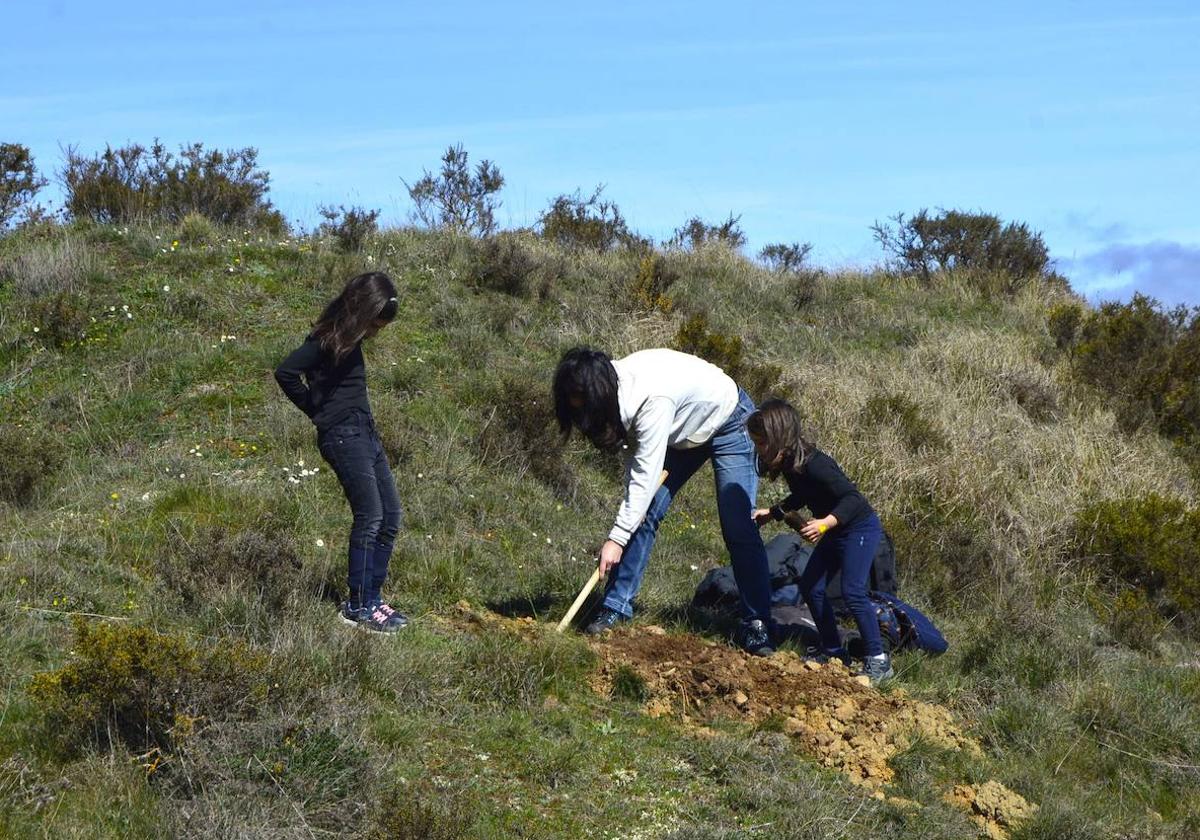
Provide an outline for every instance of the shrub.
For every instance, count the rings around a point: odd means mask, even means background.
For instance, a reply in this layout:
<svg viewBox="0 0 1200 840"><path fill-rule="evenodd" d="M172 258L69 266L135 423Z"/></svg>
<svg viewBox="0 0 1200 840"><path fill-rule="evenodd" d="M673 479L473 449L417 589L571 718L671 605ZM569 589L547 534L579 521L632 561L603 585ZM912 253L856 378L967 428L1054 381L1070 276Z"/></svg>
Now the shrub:
<svg viewBox="0 0 1200 840"><path fill-rule="evenodd" d="M788 276L787 294L793 307L798 311L803 310L813 304L817 297L820 282L825 276L825 272L820 269L806 269L794 273Z"/></svg>
<svg viewBox="0 0 1200 840"><path fill-rule="evenodd" d="M1100 621L1106 625L1115 640L1133 649L1152 654L1168 625L1144 592L1137 589L1125 589L1118 592L1090 593L1088 600L1089 606Z"/></svg>
<svg viewBox="0 0 1200 840"><path fill-rule="evenodd" d="M63 448L58 437L47 430L19 427L7 423L0 427L0 452L4 453L0 460L0 500L18 506L27 506L37 499L39 491L58 471L64 460Z"/></svg>
<svg viewBox="0 0 1200 840"><path fill-rule="evenodd" d="M34 675L28 690L37 705L46 738L67 752L76 752L89 741L105 748L120 743L136 751L154 748L169 753L194 732L195 725L247 716L269 695L269 660L250 652L243 644L227 643L202 649L180 635L158 633L150 628L119 623L89 623L76 618L71 658L59 669Z"/></svg>
<svg viewBox="0 0 1200 840"><path fill-rule="evenodd" d="M746 244L746 236L737 224L741 219L730 214L726 221L715 225L706 223L698 217L694 217L677 229L667 243L669 247L674 247L695 249L710 243L719 243L736 250Z"/></svg>
<svg viewBox="0 0 1200 840"><path fill-rule="evenodd" d="M697 315L687 319L677 332L673 342L675 349L698 356L720 367L758 403L769 396L788 396L787 389L782 382L782 370L779 366L754 363L747 358L743 341L740 336L723 334L709 328L707 318L703 315Z"/></svg>
<svg viewBox="0 0 1200 840"><path fill-rule="evenodd" d="M1034 232L1024 223L1003 223L996 215L944 209L935 216L924 208L910 218L901 213L894 217L894 227L877 221L872 227L874 237L889 258L892 268L902 273L916 275L928 282L936 271L973 270L986 274L999 274L1004 278L1003 291L1014 292L1032 278L1054 279L1048 250L1040 233Z"/></svg>
<svg viewBox="0 0 1200 840"><path fill-rule="evenodd" d="M100 273L100 265L93 251L80 238L62 237L45 241L35 242L0 261L0 281L9 282L18 294L30 297L37 297L50 294L75 291L83 288L87 281Z"/></svg>
<svg viewBox="0 0 1200 840"><path fill-rule="evenodd" d="M189 606L197 606L208 600L221 589L231 585L245 592L256 603L272 613L283 609L292 593L311 584L315 588L320 584L301 579L299 575L302 565L295 542L286 523L273 514L267 514L256 521L252 527L236 528L218 525L204 527L188 539L180 539L178 551L167 553L160 560L160 574L165 583Z"/></svg>
<svg viewBox="0 0 1200 840"><path fill-rule="evenodd" d="M578 488L578 479L572 467L564 461L565 446L559 433L551 395L545 383L511 377L504 380L489 403L494 408L476 441L482 460L518 477L528 473L561 497L572 497Z"/></svg>
<svg viewBox="0 0 1200 840"><path fill-rule="evenodd" d="M573 195L558 195L539 218L538 223L543 237L564 247L573 248L587 248L603 252L618 246L634 244L640 241L628 228L615 203L600 199L604 186L598 186L588 199L584 199L578 189Z"/></svg>
<svg viewBox="0 0 1200 840"><path fill-rule="evenodd" d="M89 159L68 148L61 178L66 190L66 208L71 217L105 223L126 223L154 217L177 224L190 213L198 213L221 225L248 226L280 233L287 228L282 216L266 199L270 174L257 167L257 150L251 147L224 151L204 149L200 142L181 147L178 158L157 140L149 149L136 144L116 149L107 146L104 152Z"/></svg>
<svg viewBox="0 0 1200 840"><path fill-rule="evenodd" d="M185 243L198 245L215 244L220 236L218 227L211 219L200 213L193 211L186 214L180 222L180 239Z"/></svg>
<svg viewBox="0 0 1200 840"><path fill-rule="evenodd" d="M1079 329L1084 319L1085 309L1080 303L1073 301L1056 304L1050 308L1047 314L1047 329L1058 350L1066 350L1075 344Z"/></svg>
<svg viewBox="0 0 1200 840"><path fill-rule="evenodd" d="M93 318L84 307L83 302L76 296L63 291L51 295L37 298L30 305L27 312L28 319L37 329L36 335L44 345L61 349L72 347L86 339Z"/></svg>
<svg viewBox="0 0 1200 840"><path fill-rule="evenodd" d="M445 227L460 232L487 235L495 230L494 214L499 205L496 195L504 185L504 179L496 165L486 159L478 163L472 175L468 161L468 154L460 144L448 148L443 155L441 172L436 175L426 170L422 178L412 185L405 184L414 203L414 210L418 219L428 227Z"/></svg>
<svg viewBox="0 0 1200 840"><path fill-rule="evenodd" d="M370 836L390 837L394 840L467 840L480 835L475 828L482 804L470 794L436 789L427 784L410 785L406 782L389 790L373 808Z"/></svg>
<svg viewBox="0 0 1200 840"><path fill-rule="evenodd" d="M18 213L24 210L27 218L39 215L30 206L38 191L49 182L38 174L32 154L26 146L13 143L0 143L0 230L7 228L18 217Z"/></svg>
<svg viewBox="0 0 1200 840"><path fill-rule="evenodd" d="M537 253L523 235L515 232L504 232L483 238L474 250L469 271L469 281L478 287L518 297L524 297L536 291L540 297L544 297L565 269L561 260L547 255Z"/></svg>
<svg viewBox="0 0 1200 840"><path fill-rule="evenodd" d="M358 207L348 209L343 206L336 209L330 206L320 208L319 213L326 220L319 226L319 232L334 239L337 248L344 253L353 253L361 250L367 238L377 233L380 210L367 211Z"/></svg>
<svg viewBox="0 0 1200 840"><path fill-rule="evenodd" d="M1193 629L1200 614L1200 571L1194 559L1200 554L1200 509L1190 508L1180 500L1152 493L1141 498L1099 501L1086 506L1076 516L1073 532L1074 555L1093 567L1116 593L1130 586L1142 595L1126 595L1121 614L1130 615L1138 611L1137 598L1142 597L1165 618L1176 620L1186 629Z"/></svg>
<svg viewBox="0 0 1200 840"><path fill-rule="evenodd" d="M759 258L772 270L780 274L791 274L799 272L804 266L805 262L813 247L811 243L775 243L765 246L759 253Z"/></svg>
<svg viewBox="0 0 1200 840"><path fill-rule="evenodd" d="M1106 303L1083 320L1072 353L1072 367L1077 378L1097 388L1113 401L1122 428L1132 430L1147 424L1179 442L1194 444L1200 424L1200 310L1189 311L1181 306L1167 311L1151 298L1136 293L1129 303Z"/></svg>
<svg viewBox="0 0 1200 840"><path fill-rule="evenodd" d="M627 286L627 296L635 309L650 312L657 311L668 313L672 311L674 304L672 299L668 293L673 284L679 279L679 273L669 265L662 255L655 253L647 253L639 258L635 275Z"/></svg>

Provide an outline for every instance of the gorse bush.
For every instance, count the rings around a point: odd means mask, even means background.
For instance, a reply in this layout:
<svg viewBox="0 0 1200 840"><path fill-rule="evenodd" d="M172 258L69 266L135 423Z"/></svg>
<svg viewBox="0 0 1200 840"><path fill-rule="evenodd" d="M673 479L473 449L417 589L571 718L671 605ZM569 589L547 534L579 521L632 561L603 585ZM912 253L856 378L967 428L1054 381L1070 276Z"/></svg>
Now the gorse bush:
<svg viewBox="0 0 1200 840"><path fill-rule="evenodd" d="M105 223L128 223L146 219L160 219L176 224L190 213L198 213L221 225L250 227L280 233L287 229L282 216L267 200L269 174L257 166L257 149L206 150L200 142L180 147L178 158L157 141L149 149L137 144L114 149L110 147L90 158L68 148L61 178L66 191L65 207L71 217Z"/></svg>
<svg viewBox="0 0 1200 840"><path fill-rule="evenodd" d="M1083 305L1076 301L1055 303L1047 312L1047 329L1058 350L1065 350L1074 345L1080 327L1084 320L1086 311Z"/></svg>
<svg viewBox="0 0 1200 840"><path fill-rule="evenodd" d="M460 144L448 148L443 155L441 171L435 174L428 171L414 184L406 185L418 219L428 227L444 227L460 232L486 236L495 230L495 211L500 205L497 195L504 184L504 178L496 165L487 160L479 161L473 173L469 165L468 154Z"/></svg>
<svg viewBox="0 0 1200 840"><path fill-rule="evenodd" d="M789 397L787 388L782 382L782 370L779 366L752 362L746 355L744 343L740 336L723 334L711 329L705 315L695 315L683 323L676 334L673 343L675 349L698 356L721 368L758 403L770 396Z"/></svg>
<svg viewBox="0 0 1200 840"><path fill-rule="evenodd" d="M650 252L642 255L638 260L635 274L626 287L627 298L635 310L650 312L659 311L667 314L674 309L674 302L669 293L670 289L679 279L680 275L661 254Z"/></svg>
<svg viewBox="0 0 1200 840"><path fill-rule="evenodd" d="M0 428L0 452L4 453L0 460L0 501L21 507L31 505L37 498L40 490L60 469L64 460L64 452L59 436L44 428L19 427L4 423Z"/></svg>
<svg viewBox="0 0 1200 840"><path fill-rule="evenodd" d="M90 742L105 749L118 743L138 751L155 748L168 753L193 733L196 725L249 716L271 693L269 660L234 642L202 648L180 635L158 633L150 628L119 623L89 623L77 618L71 659L59 669L35 675L28 689L37 706L47 740L70 752Z"/></svg>
<svg viewBox="0 0 1200 840"><path fill-rule="evenodd" d="M325 207L319 208L319 213L325 220L319 227L319 232L334 239L337 248L344 253L353 253L361 250L366 240L377 233L380 210L368 210L358 207L346 208L342 206L338 208Z"/></svg>
<svg viewBox="0 0 1200 840"><path fill-rule="evenodd" d="M1182 306L1167 310L1150 298L1137 293L1129 303L1106 303L1082 320L1069 347L1073 371L1080 380L1098 389L1114 403L1121 426L1128 431L1147 425L1177 441L1194 447L1200 427L1200 310L1188 310Z"/></svg>
<svg viewBox="0 0 1200 840"><path fill-rule="evenodd" d="M941 210L936 216L924 208L909 218L902 213L893 217L894 227L877 221L872 227L875 238L888 257L892 268L900 273L915 275L928 282L935 273L955 270L977 272L975 280L988 288L999 282L998 291L1012 293L1034 279L1061 279L1053 275L1049 252L1040 233L1033 231L1024 223L1003 223L996 215L955 210Z"/></svg>
<svg viewBox="0 0 1200 840"><path fill-rule="evenodd" d="M1122 586L1132 587L1141 592L1159 614L1194 632L1200 618L1200 566L1195 562L1200 553L1200 511L1177 499L1151 494L1140 498L1100 501L1085 506L1076 517L1073 539L1075 555L1101 575L1102 579L1119 591Z"/></svg>
<svg viewBox="0 0 1200 840"><path fill-rule="evenodd" d="M1167 628L1168 624L1145 592L1139 589L1125 589L1115 592L1110 587L1104 591L1090 593L1088 603L1096 617L1108 628L1114 639L1130 648L1149 653L1154 653L1160 640Z"/></svg>
<svg viewBox="0 0 1200 840"><path fill-rule="evenodd" d="M616 204L600 198L604 187L598 186L586 200L578 190L572 195L560 195L553 199L548 209L540 215L538 222L542 236L565 248L585 248L604 252L619 246L627 246L643 242L630 231Z"/></svg>
<svg viewBox="0 0 1200 840"><path fill-rule="evenodd" d="M28 147L14 143L0 143L0 231L7 228L23 213L27 219L36 214L32 207L32 202L36 195L48 182L37 171L34 159Z"/></svg>
<svg viewBox="0 0 1200 840"><path fill-rule="evenodd" d="M695 249L711 243L719 243L735 250L746 244L746 236L739 226L740 216L735 217L731 214L727 220L719 224L708 224L698 217L694 217L677 229L667 243L668 247Z"/></svg>

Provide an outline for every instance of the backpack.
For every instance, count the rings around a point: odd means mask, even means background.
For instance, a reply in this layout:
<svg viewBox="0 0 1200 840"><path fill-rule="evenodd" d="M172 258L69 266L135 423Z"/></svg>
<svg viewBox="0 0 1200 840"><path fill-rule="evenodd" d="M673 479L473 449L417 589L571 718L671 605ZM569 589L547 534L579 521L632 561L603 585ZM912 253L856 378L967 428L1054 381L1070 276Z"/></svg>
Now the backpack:
<svg viewBox="0 0 1200 840"><path fill-rule="evenodd" d="M774 605L795 605L801 599L797 583L815 546L796 534L784 532L765 543ZM739 600L739 592L730 566L709 570L698 586L692 604L698 607L716 607L735 606ZM895 552L891 538L885 531L873 561L868 589L892 595L896 594ZM841 599L840 572L828 584L826 592L839 613L847 613Z"/></svg>
<svg viewBox="0 0 1200 840"><path fill-rule="evenodd" d="M932 621L916 608L898 598L893 594L871 590L868 594L875 608L884 642L893 650L913 648L936 654L944 653L948 648L948 642Z"/></svg>

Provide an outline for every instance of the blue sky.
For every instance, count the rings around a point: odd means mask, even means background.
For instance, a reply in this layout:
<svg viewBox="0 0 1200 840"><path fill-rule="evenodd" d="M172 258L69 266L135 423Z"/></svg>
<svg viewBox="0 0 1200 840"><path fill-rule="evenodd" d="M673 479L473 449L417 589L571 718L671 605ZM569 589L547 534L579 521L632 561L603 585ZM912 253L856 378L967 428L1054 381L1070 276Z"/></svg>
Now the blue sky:
<svg viewBox="0 0 1200 840"><path fill-rule="evenodd" d="M1054 2L776 3L646 2L414 3L204 2L192 6L52 0L7 7L5 49L0 55L0 140L30 145L42 169L55 170L67 144L88 153L132 141L256 147L272 178L272 199L289 217L311 226L321 203L381 208L386 222L405 222L409 206L403 183L436 166L445 146L461 142L473 157L495 160L507 180L499 217L504 225L532 224L554 195L603 184L634 228L661 239L695 214L713 222L738 214L753 251L770 242L811 241L817 261L832 266L869 264L881 258L869 229L873 221L930 206L985 210L1039 229L1077 290L1119 298L1137 288L1171 302L1200 302L1200 9L1194 2Z"/></svg>

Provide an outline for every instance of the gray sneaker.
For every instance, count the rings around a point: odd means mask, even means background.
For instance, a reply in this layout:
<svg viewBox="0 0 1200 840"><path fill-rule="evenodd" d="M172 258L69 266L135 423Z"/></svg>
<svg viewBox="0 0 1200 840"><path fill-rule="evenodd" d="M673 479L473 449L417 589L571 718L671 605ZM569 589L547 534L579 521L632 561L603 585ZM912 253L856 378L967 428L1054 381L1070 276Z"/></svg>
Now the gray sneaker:
<svg viewBox="0 0 1200 840"><path fill-rule="evenodd" d="M896 677L890 657L885 653L883 659L877 659L870 656L865 657L863 661L863 668L859 675L867 676L871 684L876 686L885 681Z"/></svg>

